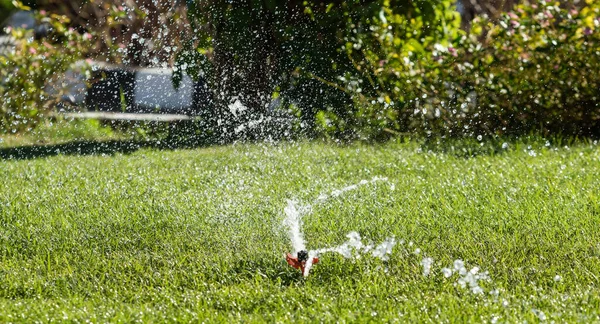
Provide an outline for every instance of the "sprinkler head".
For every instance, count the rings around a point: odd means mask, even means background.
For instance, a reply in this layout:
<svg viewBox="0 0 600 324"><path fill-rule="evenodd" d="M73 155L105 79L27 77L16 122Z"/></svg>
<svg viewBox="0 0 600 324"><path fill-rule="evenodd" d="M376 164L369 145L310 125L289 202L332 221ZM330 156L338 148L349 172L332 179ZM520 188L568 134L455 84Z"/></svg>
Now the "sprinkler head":
<svg viewBox="0 0 600 324"><path fill-rule="evenodd" d="M298 261L302 262L306 262L308 259L308 251L304 250L302 250L297 253L297 257Z"/></svg>
<svg viewBox="0 0 600 324"><path fill-rule="evenodd" d="M304 250L297 252L297 257L293 257L292 253L287 253L286 256L286 260L289 265L297 269L299 269L304 275L304 270L306 263L308 260L308 251ZM314 257L312 260L312 264L317 264L319 261L318 257Z"/></svg>

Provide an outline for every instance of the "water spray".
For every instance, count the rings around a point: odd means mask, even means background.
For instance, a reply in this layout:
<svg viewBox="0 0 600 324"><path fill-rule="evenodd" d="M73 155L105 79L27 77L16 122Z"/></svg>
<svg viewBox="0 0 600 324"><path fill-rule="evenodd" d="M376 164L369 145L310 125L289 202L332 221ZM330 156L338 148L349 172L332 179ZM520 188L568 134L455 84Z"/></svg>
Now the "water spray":
<svg viewBox="0 0 600 324"><path fill-rule="evenodd" d="M357 259L364 255L368 254L383 261L388 261L393 249L398 243L402 245L404 241L397 242L393 236L376 245L370 241L364 243L359 233L351 232L346 235L347 241L337 246L308 250L301 231L302 216L311 211L313 205L301 205L296 201L288 200L288 204L284 210L285 214L284 226L288 229L288 233L295 253L286 253L285 257L288 264L296 269L299 269L306 279L313 265L318 263L320 254L332 252L337 253L348 259ZM449 279L456 280L454 285L463 289L468 289L474 294L484 294L484 290L479 283L483 281L491 281L488 271L481 272L479 266L473 266L470 270L465 266L465 262L459 259L455 260L452 266L442 268L440 273L432 268L435 262L433 258L424 256L421 262L423 277L429 277L437 274L442 275L444 279ZM360 186L369 184L379 181L387 181L387 178L376 177L371 180L363 180L357 184L333 191L329 194L321 194L313 204L321 203L345 193L356 189ZM492 289L487 292L496 299L498 295L498 289ZM421 249L417 248L412 252L416 255L421 254ZM409 242L408 246L412 247L413 243ZM559 277L555 281L561 280Z"/></svg>
<svg viewBox="0 0 600 324"><path fill-rule="evenodd" d="M339 246L335 247L312 250L307 250L306 245L301 230L301 221L302 215L310 211L312 206L310 205L303 206L292 200L288 200L288 204L284 209L286 216L284 220L284 225L288 228L288 233L294 249L294 253L286 253L286 260L289 265L301 271L304 277L307 277L313 265L319 262L319 254L329 252L337 252L348 258L352 256L352 251L361 252L371 252L373 256L380 257L390 253L395 242L392 237L391 244L386 244L385 252L380 256L377 251L381 250L380 245L374 249L372 245L363 245L360 239L360 235L354 231L348 234L349 241ZM359 183L334 191L328 195L321 194L316 200L314 204L323 202L332 197L337 197L343 193L357 189L359 186L374 183L378 181L387 181L387 178L375 177L370 180L363 180Z"/></svg>

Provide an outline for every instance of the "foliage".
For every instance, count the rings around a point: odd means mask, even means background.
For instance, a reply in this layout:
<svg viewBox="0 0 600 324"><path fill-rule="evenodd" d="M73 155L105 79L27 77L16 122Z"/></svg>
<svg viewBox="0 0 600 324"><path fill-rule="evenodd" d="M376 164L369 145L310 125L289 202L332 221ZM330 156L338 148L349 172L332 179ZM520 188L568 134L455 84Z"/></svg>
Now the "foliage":
<svg viewBox="0 0 600 324"><path fill-rule="evenodd" d="M380 1L333 1L329 3L318 1L248 1L234 2L222 0L210 1L190 1L189 16L195 30L199 31L196 37L180 55L178 63L179 73L186 71L197 76L202 75L208 84L208 88L213 90L210 104L213 110L211 116L220 127L234 127L267 112L274 93L283 99L283 108L292 103L293 111L301 120L300 127L313 129L315 117L321 110L344 118L351 103L350 97L337 89L326 86L320 81L331 80L353 69L352 62L343 48L344 27L350 27L353 22L368 23L380 10ZM401 13L420 15L414 8L430 8L439 1L388 1L388 6L397 8ZM241 114L233 116L227 107L238 99L248 108Z"/></svg>
<svg viewBox="0 0 600 324"><path fill-rule="evenodd" d="M475 22L471 38L464 42L464 58L447 77L461 86L457 88L463 95L469 92L476 93L477 107L467 112L469 123L485 133L521 133L535 129L545 132L581 135L600 135L600 109L598 105L600 93L600 76L596 72L600 67L600 3L590 0L587 6L580 10L559 7L559 2L542 1L537 4L517 6L515 10L503 15L498 23L491 24L483 18Z"/></svg>
<svg viewBox="0 0 600 324"><path fill-rule="evenodd" d="M600 111L597 105L600 85L600 78L594 71L600 67L598 49L598 2L591 2L580 11L568 8L561 8L558 3L543 1L538 4L522 4L493 23L483 17L474 21L471 33L466 35L458 29L458 19L448 6L437 7L437 23L424 24L419 20L395 14L392 8L383 7L381 15L372 19L374 23L349 37L348 52L356 57L356 70L341 78L342 88L354 98L356 111L351 118L341 119L337 116L327 119L335 124L334 130L352 128L359 136L376 137L385 133L412 132L441 135L521 134L533 131L585 135L598 135ZM431 35L422 35L429 30Z"/></svg>
<svg viewBox="0 0 600 324"><path fill-rule="evenodd" d="M421 2L412 2L412 9L408 14L398 10L391 2L385 0L377 14L366 21L350 21L346 29L344 50L355 68L338 77L337 83L328 83L347 93L353 98L354 108L348 118L340 118L324 111L320 114L329 125L329 129L350 132L352 136L378 136L381 131L394 132L409 132L421 127L423 120L413 117L417 109L435 114L434 106L440 105L436 89L444 82L441 73L440 57L447 53L455 54L454 44L462 35L459 14L451 8L451 1Z"/></svg>
<svg viewBox="0 0 600 324"><path fill-rule="evenodd" d="M61 95L59 81L62 73L69 69L76 61L81 60L90 43L91 35L86 33L82 34L68 27L69 19L63 16L42 12L37 15L38 20L47 25L51 31L47 38L41 39L34 39L32 30L16 29L8 30L16 43L14 50L0 56L0 132L16 132L30 129L36 125L44 114ZM53 89L57 84L60 89ZM85 72L85 65L81 69ZM59 90L57 94L54 90Z"/></svg>
<svg viewBox="0 0 600 324"><path fill-rule="evenodd" d="M14 5L12 4L12 0L0 0L0 23L9 16L12 10L14 10Z"/></svg>
<svg viewBox="0 0 600 324"><path fill-rule="evenodd" d="M70 25L80 31L87 31L97 36L94 40L88 54L98 60L109 59L112 63L125 64L131 66L164 66L172 64L175 52L181 47L182 41L189 32L185 15L185 6L169 0L140 0L136 1L130 0L89 1L73 0L37 0L37 8L67 16L71 21Z"/></svg>
<svg viewBox="0 0 600 324"><path fill-rule="evenodd" d="M598 66L596 25L599 3L591 2L581 10L545 1L535 4L522 4L514 11L491 20L482 17L475 20L469 34L460 29L461 20L451 1L382 1L306 2L301 3L272 1L267 3L248 1L234 4L227 1L196 2L190 11L191 19L202 32L180 56L179 67L201 71L213 92L211 98L217 124L223 125L233 119L231 128L265 112L274 92L283 99L283 108L293 103L291 111L302 120L301 125L338 137L384 138L397 133L412 133L461 136L466 135L505 134L516 135L534 131L584 135L598 134L598 78L594 72ZM234 100L240 100L248 107L243 118L232 118L227 108Z"/></svg>

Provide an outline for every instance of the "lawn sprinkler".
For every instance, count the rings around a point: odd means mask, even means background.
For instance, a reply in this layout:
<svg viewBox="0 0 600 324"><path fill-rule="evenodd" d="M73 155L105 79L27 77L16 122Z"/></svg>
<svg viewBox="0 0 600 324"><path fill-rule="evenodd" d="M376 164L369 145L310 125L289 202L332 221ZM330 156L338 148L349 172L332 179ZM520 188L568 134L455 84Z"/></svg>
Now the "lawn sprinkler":
<svg viewBox="0 0 600 324"><path fill-rule="evenodd" d="M291 266L297 269L301 269L302 274L305 274L305 267L307 262L309 258L309 254L307 250L302 250L297 253L297 257L294 257L291 253L287 253L286 258L287 263ZM312 260L311 264L315 264L319 262L319 261L318 257L314 257Z"/></svg>
<svg viewBox="0 0 600 324"><path fill-rule="evenodd" d="M307 277L311 269L312 265L319 262L318 255L327 252L337 252L346 256L352 254L347 250L351 247L362 247L358 233L351 233L350 241L338 247L325 248L308 251L306 245L301 228L302 218L303 214L310 212L312 205L301 205L296 201L292 200L288 200L287 205L284 209L285 217L282 224L287 228L289 237L296 255L295 257L292 253L286 253L285 257L288 264L297 269L301 270L303 276ZM375 177L371 180L362 180L360 183L342 188L334 191L328 195L321 194L314 203L321 203L332 197L337 197L341 194L355 189L361 185L365 185L379 181L387 181L387 178Z"/></svg>

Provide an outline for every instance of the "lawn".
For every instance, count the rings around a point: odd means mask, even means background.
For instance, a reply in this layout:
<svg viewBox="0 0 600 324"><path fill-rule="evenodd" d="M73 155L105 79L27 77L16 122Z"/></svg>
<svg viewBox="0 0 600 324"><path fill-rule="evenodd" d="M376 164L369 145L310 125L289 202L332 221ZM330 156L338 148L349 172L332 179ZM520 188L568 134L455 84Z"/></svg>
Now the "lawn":
<svg viewBox="0 0 600 324"><path fill-rule="evenodd" d="M464 145L475 153L451 144L426 145L412 141L394 141L384 144L362 144L338 145L315 142L271 144L242 144L189 149L168 149L143 146L129 150L71 151L67 153L0 156L0 295L0 322L65 321L121 322L206 321L210 322L265 321L273 322L392 321L475 322L600 321L600 146L593 142L573 144L524 141L492 146ZM285 263L284 253L293 250L283 212L290 200L301 206L313 206L302 215L302 230L308 249L336 246L348 241L347 233L358 232L364 243L371 241L376 245L393 237L396 243L385 261L368 252L355 259L325 252L306 278Z"/></svg>

